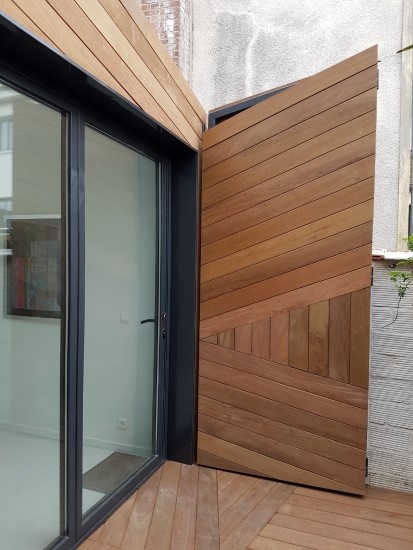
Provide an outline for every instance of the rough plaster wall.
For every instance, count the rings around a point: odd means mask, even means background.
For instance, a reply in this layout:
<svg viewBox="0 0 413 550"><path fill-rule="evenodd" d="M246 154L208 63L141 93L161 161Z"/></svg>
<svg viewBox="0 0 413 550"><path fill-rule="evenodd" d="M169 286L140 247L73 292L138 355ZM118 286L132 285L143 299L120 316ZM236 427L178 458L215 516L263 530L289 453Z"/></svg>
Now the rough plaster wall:
<svg viewBox="0 0 413 550"><path fill-rule="evenodd" d="M396 316L398 299L396 291L389 280L390 261L376 261L374 265L374 284L372 291L371 367L370 372L368 453L369 461L369 482L373 485L399 490L413 492L413 344L411 327L413 326L413 289L409 290L407 295L400 303L397 319L393 322Z"/></svg>
<svg viewBox="0 0 413 550"><path fill-rule="evenodd" d="M193 62L192 87L207 110L262 91L304 78L378 43L380 63L380 88L378 94L378 119L374 248L397 249L397 235L400 102L400 55L395 54L401 45L403 0L289 0L285 2L254 0L193 0L194 25L193 34Z"/></svg>

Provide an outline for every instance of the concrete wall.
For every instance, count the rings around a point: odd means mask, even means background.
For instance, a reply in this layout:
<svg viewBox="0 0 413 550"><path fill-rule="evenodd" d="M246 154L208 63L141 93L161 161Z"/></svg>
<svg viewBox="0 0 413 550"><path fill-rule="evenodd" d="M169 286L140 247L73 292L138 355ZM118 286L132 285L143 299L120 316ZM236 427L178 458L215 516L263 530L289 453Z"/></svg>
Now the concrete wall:
<svg viewBox="0 0 413 550"><path fill-rule="evenodd" d="M391 261L375 261L374 266L374 285L372 289L372 311L371 356L369 399L369 426L368 449L369 463L369 480L372 485L413 492L413 340L412 336L413 318L413 289L409 289L406 297L398 304L397 292L389 280Z"/></svg>

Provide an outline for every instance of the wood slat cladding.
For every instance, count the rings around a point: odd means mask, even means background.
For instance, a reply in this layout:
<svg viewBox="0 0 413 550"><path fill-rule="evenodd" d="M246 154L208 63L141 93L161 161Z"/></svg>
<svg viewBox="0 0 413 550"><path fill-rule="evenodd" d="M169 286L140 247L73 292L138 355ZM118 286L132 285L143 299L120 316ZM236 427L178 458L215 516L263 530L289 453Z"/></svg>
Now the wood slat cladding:
<svg viewBox="0 0 413 550"><path fill-rule="evenodd" d="M201 275L198 461L212 467L227 462L234 471L255 471L263 476L363 495L366 441L369 340L370 277L375 143L377 49L371 48L266 100L205 132L204 140L201 229Z"/></svg>
<svg viewBox="0 0 413 550"><path fill-rule="evenodd" d="M183 76L170 57L153 29L134 0L36 0L0 0L0 10L53 46L95 77L124 97L144 110L148 114L194 148L200 149L202 130L206 121L206 114Z"/></svg>

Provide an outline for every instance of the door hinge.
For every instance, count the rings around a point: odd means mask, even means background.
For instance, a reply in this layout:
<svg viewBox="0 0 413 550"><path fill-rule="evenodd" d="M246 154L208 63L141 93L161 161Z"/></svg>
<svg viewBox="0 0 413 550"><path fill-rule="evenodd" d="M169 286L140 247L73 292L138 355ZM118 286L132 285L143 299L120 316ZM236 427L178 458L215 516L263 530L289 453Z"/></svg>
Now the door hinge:
<svg viewBox="0 0 413 550"><path fill-rule="evenodd" d="M368 457L366 457L365 466L365 477L368 478Z"/></svg>
<svg viewBox="0 0 413 550"><path fill-rule="evenodd" d="M167 313L165 312L163 312L161 316L161 327L162 337L165 338L166 338L167 328Z"/></svg>
<svg viewBox="0 0 413 550"><path fill-rule="evenodd" d="M375 268L371 267L371 287L373 286L374 282L374 269Z"/></svg>

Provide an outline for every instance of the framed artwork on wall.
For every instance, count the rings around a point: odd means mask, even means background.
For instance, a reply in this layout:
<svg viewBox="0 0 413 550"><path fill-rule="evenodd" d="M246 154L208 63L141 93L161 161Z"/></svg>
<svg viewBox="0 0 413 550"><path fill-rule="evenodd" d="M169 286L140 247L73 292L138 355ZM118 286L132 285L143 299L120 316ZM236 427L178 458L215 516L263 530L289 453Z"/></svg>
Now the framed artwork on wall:
<svg viewBox="0 0 413 550"><path fill-rule="evenodd" d="M43 215L34 216L9 216L8 221L8 243L7 247L10 251L7 261L6 291L7 315L52 318L60 318L61 312L61 221L59 216Z"/></svg>

